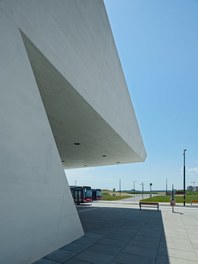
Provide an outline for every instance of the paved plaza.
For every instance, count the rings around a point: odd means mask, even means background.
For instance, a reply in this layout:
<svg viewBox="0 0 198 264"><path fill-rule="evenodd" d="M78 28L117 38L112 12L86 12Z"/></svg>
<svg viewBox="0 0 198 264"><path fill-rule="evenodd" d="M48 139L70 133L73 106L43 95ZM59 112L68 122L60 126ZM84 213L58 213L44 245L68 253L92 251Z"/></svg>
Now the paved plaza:
<svg viewBox="0 0 198 264"><path fill-rule="evenodd" d="M108 263L115 264L128 264L132 263L137 264L198 264L198 207L175 207L175 212L173 212L169 205L160 205L160 210L158 211L154 208L146 208L139 210L138 203L130 203L130 200L122 201L116 202L96 202L91 205L86 205L78 206L77 208L85 233L83 237L61 248L38 261L34 264L56 264L60 263L71 264L104 264Z"/></svg>

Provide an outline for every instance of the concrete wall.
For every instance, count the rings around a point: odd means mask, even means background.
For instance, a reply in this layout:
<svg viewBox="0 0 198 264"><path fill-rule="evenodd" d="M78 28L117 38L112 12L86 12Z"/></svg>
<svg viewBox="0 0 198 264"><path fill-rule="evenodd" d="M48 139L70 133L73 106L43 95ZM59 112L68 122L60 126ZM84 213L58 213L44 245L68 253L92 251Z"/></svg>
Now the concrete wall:
<svg viewBox="0 0 198 264"><path fill-rule="evenodd" d="M73 201L49 124L45 111L26 52L20 32L13 21L6 16L0 10L0 64L1 68L0 75L0 187L0 263L27 264L43 256L69 242L84 234Z"/></svg>

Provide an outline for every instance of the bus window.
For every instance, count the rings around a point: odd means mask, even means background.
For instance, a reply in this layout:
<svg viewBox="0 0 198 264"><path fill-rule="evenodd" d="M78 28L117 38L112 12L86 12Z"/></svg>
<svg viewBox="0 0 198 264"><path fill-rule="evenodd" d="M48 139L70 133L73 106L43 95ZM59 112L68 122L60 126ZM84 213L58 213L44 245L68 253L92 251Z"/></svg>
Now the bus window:
<svg viewBox="0 0 198 264"><path fill-rule="evenodd" d="M100 200L101 198L101 189L92 189L92 199L95 200Z"/></svg>
<svg viewBox="0 0 198 264"><path fill-rule="evenodd" d="M83 198L84 202L92 202L92 191L91 187L87 186L83 186L83 190L84 194Z"/></svg>

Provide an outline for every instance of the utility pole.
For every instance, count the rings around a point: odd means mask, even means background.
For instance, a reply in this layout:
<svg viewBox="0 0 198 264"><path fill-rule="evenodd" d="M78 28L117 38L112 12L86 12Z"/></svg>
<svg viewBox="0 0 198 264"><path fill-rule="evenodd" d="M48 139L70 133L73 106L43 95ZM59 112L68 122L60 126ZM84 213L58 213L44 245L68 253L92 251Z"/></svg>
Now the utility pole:
<svg viewBox="0 0 198 264"><path fill-rule="evenodd" d="M135 183L138 181L134 180L133 183L134 194L135 196Z"/></svg>
<svg viewBox="0 0 198 264"><path fill-rule="evenodd" d="M150 183L150 197L152 197L152 183Z"/></svg>
<svg viewBox="0 0 198 264"><path fill-rule="evenodd" d="M166 196L168 194L167 187L167 177L166 180Z"/></svg>
<svg viewBox="0 0 198 264"><path fill-rule="evenodd" d="M185 175L185 153L187 150L188 149L184 149L183 154L183 187L184 197L182 198L184 198L183 202L183 206L185 206L186 202L186 193L185 180L186 182Z"/></svg>
<svg viewBox="0 0 198 264"><path fill-rule="evenodd" d="M121 179L119 179L119 191L121 197Z"/></svg>
<svg viewBox="0 0 198 264"><path fill-rule="evenodd" d="M142 200L144 197L144 183L143 182L139 185L142 185Z"/></svg>
<svg viewBox="0 0 198 264"><path fill-rule="evenodd" d="M172 199L174 199L175 198L174 185L172 183Z"/></svg>

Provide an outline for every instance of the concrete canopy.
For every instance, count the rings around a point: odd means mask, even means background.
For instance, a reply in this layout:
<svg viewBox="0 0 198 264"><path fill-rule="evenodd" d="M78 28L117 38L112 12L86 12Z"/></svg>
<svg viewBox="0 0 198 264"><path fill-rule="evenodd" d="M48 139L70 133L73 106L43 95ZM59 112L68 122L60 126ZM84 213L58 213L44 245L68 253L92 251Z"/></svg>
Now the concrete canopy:
<svg viewBox="0 0 198 264"><path fill-rule="evenodd" d="M22 34L26 48L37 83L49 120L61 159L65 168L73 168L90 166L94 166L135 162L142 161L144 158L126 143L123 139L95 110L72 86L53 66L23 33ZM118 102L117 108L119 108L119 100Z"/></svg>

